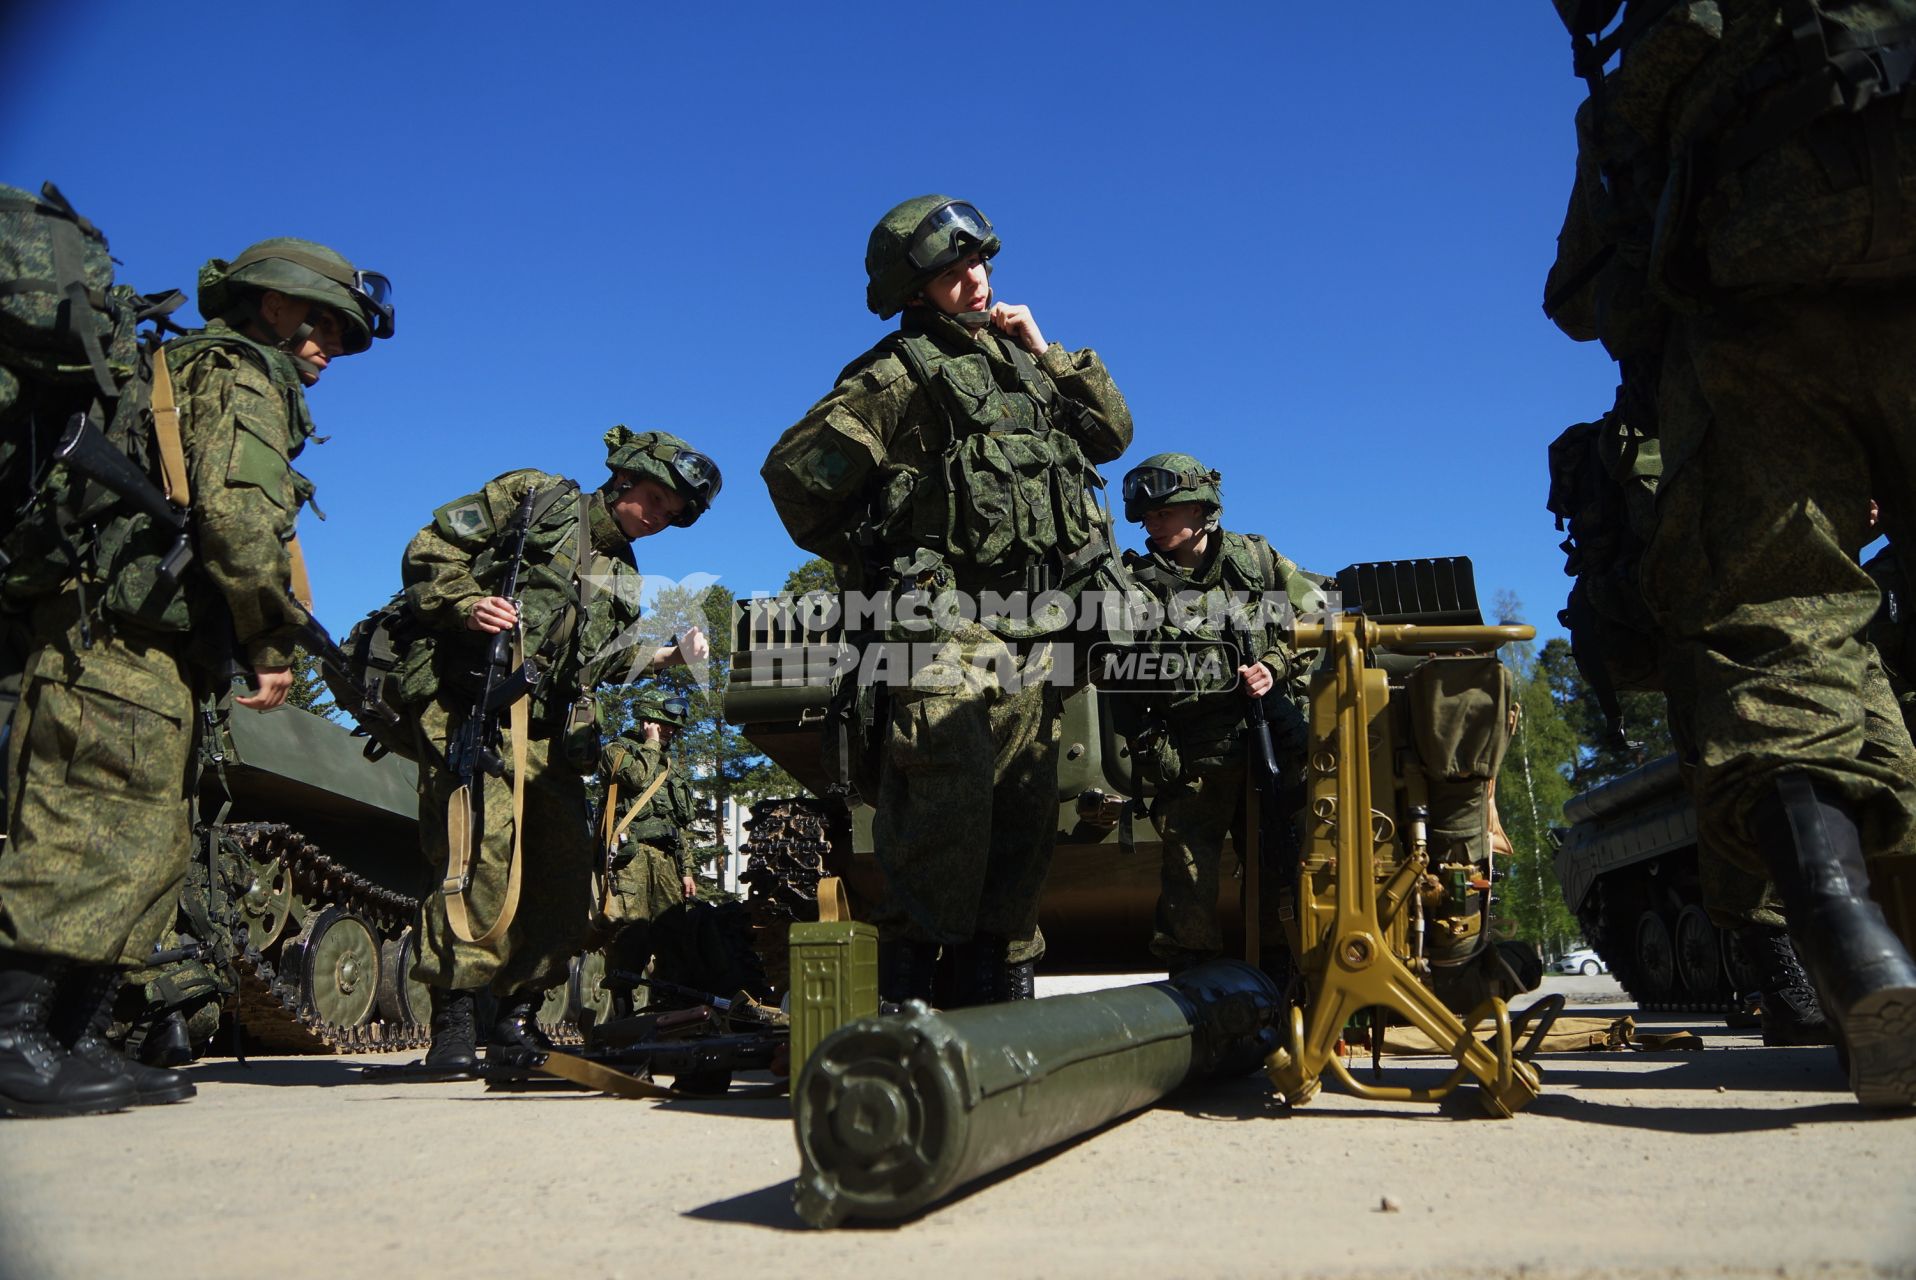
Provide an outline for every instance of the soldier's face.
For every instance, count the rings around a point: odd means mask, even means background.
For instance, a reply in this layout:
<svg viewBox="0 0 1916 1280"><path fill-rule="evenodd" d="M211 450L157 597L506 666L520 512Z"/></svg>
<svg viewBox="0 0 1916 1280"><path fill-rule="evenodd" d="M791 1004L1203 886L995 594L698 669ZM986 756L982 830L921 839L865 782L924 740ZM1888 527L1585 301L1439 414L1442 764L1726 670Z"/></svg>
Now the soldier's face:
<svg viewBox="0 0 1916 1280"><path fill-rule="evenodd" d="M611 501L610 510L622 533L629 539L649 536L667 527L684 510L685 498L653 479L641 477Z"/></svg>
<svg viewBox="0 0 1916 1280"><path fill-rule="evenodd" d="M948 268L927 283L922 292L927 303L947 315L988 310L991 294L988 265L982 256L972 255Z"/></svg>
<svg viewBox="0 0 1916 1280"><path fill-rule="evenodd" d="M1145 511L1143 515L1142 523L1152 543L1160 552L1173 553L1192 545L1202 536L1206 522L1206 509L1202 503L1180 503Z"/></svg>
<svg viewBox="0 0 1916 1280"><path fill-rule="evenodd" d="M291 353L311 366L296 366L302 384L309 386L315 384L332 359L343 354L343 324L338 314L330 308L268 290L261 296L260 315L281 341L289 339L310 321L311 330Z"/></svg>

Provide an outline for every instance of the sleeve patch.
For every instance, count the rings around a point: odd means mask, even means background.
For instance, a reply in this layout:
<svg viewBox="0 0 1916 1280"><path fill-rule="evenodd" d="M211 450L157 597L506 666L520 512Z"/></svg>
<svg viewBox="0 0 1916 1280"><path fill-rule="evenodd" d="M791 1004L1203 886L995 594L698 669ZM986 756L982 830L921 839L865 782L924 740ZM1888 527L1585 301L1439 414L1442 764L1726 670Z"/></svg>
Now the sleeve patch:
<svg viewBox="0 0 1916 1280"><path fill-rule="evenodd" d="M435 512L434 520L444 534L461 542L485 538L493 532L493 522L486 504L480 496L474 495L443 506Z"/></svg>

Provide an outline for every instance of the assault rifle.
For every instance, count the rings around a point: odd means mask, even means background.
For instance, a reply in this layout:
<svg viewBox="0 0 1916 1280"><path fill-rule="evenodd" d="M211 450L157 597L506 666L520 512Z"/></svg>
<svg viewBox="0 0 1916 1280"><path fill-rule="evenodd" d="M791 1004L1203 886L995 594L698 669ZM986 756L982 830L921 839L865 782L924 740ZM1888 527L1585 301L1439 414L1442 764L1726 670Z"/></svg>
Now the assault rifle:
<svg viewBox="0 0 1916 1280"><path fill-rule="evenodd" d="M447 754L449 768L463 785L471 786L480 771L496 778L504 776L506 765L494 747L498 740L500 716L518 699L529 694L539 678L536 665L528 658L515 669L512 664L513 626L491 635L482 664L478 692L471 710L449 744ZM532 488L524 495L507 528L505 571L496 594L517 604L517 594L531 518L538 491Z"/></svg>
<svg viewBox="0 0 1916 1280"><path fill-rule="evenodd" d="M193 559L189 511L174 504L123 451L111 444L84 411L71 416L56 448L53 457L74 472L107 490L175 535L172 546L160 561L159 577L171 587ZM351 674L350 662L321 623L301 605L297 608L299 643L322 665L335 688L347 691L353 704L345 708L358 719L374 718L397 724L397 713L374 698ZM244 677L251 675L239 658L236 641L229 636L223 676Z"/></svg>
<svg viewBox="0 0 1916 1280"><path fill-rule="evenodd" d="M84 411L71 415L54 451L54 460L113 493L159 525L174 532L174 543L161 560L159 575L167 586L175 585L193 557L188 511L169 500L124 452L112 445Z"/></svg>

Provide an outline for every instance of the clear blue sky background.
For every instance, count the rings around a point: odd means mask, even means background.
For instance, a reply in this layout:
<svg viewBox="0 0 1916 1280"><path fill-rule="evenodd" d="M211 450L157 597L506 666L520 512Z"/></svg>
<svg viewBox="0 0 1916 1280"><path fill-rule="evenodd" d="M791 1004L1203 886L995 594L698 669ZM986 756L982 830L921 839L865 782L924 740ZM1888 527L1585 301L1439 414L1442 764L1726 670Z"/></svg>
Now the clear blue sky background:
<svg viewBox="0 0 1916 1280"><path fill-rule="evenodd" d="M740 593L776 589L798 561L756 474L769 446L886 327L863 309L862 253L870 225L896 200L936 189L976 201L1000 229L999 297L1032 306L1048 338L1100 350L1135 412L1137 441L1108 479L1155 450L1188 448L1225 473L1226 526L1260 532L1308 568L1415 555L1469 553L1486 603L1507 588L1548 635L1567 586L1546 499L1545 447L1561 427L1607 408L1615 379L1603 352L1562 338L1538 308L1570 179L1578 83L1550 4L1307 4L732 5L427 3L167 6L27 0L0 16L0 180L29 188L50 177L110 234L125 280L143 289L192 285L199 262L275 234L318 238L395 279L399 336L331 369L310 399L326 443L302 457L329 521L302 521L322 617L338 633L397 587L399 551L436 506L515 466L535 466L597 482L606 426L667 427L720 459L727 484L713 515L638 545L640 568L675 578L706 570Z"/></svg>

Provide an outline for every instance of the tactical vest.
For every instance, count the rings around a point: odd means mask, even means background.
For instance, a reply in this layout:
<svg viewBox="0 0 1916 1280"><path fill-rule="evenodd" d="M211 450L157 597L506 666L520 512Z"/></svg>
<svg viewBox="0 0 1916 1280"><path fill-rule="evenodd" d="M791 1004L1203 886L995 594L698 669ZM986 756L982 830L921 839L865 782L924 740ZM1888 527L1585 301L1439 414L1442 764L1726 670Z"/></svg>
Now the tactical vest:
<svg viewBox="0 0 1916 1280"><path fill-rule="evenodd" d="M1229 603L1233 596L1255 603L1265 591L1286 590L1294 608L1314 608L1310 595L1316 588L1294 563L1276 553L1263 537L1219 530L1219 547L1206 584L1160 556L1127 553L1126 564L1136 581L1168 608L1152 647L1161 655L1176 653L1180 661L1170 691L1158 704L1185 772L1241 755L1245 700L1238 688L1237 666L1255 662L1265 650L1270 634L1260 627L1246 631L1233 624ZM1177 605L1174 598L1187 591L1200 593L1186 605ZM1277 742L1280 751L1297 743Z"/></svg>
<svg viewBox="0 0 1916 1280"><path fill-rule="evenodd" d="M203 575L190 572L170 589L159 574L161 560L171 545L171 534L143 515L118 514L97 528L94 556L105 608L123 620L153 631L184 632L195 627L195 603L211 590ZM296 452L316 430L290 358L223 327L167 342L161 349L177 386L194 360L216 347L234 351L266 373L285 402L289 431L288 452ZM271 444L255 436L240 420L228 479L275 492L288 475L291 479L294 505L289 521L314 498L314 484L287 462Z"/></svg>
<svg viewBox="0 0 1916 1280"><path fill-rule="evenodd" d="M593 495L570 480L535 474L540 494L533 507L519 579L519 603L528 656L538 664L542 676L532 695L533 727L543 735L557 729L570 704L624 664L650 656L613 645L638 615L639 576L629 560L601 554L592 546L591 517ZM479 655L477 640L464 633L437 636L441 657L436 671L439 684L468 687ZM494 544L483 548L472 560L470 574L489 593L501 585L507 565L504 547ZM483 495L472 495L440 508L436 521L468 503L483 502ZM503 530L506 519L494 512L494 527ZM407 694L418 696L417 679ZM419 666L409 655L407 668Z"/></svg>
<svg viewBox="0 0 1916 1280"><path fill-rule="evenodd" d="M873 526L883 556L894 557L922 549L937 553L958 571L961 586L990 583L1042 564L1054 571L1044 582L1011 582L1040 589L1065 585L1094 563L1105 547L1095 490L1103 483L1066 427L1084 408L1061 393L1031 355L1011 341L1000 343L1009 359L999 360L983 348L955 355L928 334L900 330L883 344L903 361L942 417L946 435L936 445L937 462L919 474L894 473L875 506Z"/></svg>
<svg viewBox="0 0 1916 1280"><path fill-rule="evenodd" d="M646 844L677 854L681 848L683 827L689 823L693 814L692 794L689 785L676 766L669 766L671 771L664 784L648 803L646 810L627 825L624 837L627 847L636 844ZM613 745L613 752L623 757L631 754L627 744L622 741ZM628 805L636 800L637 796L624 798ZM622 757L614 763L615 768L623 764ZM622 813L614 816L616 821L626 816Z"/></svg>

